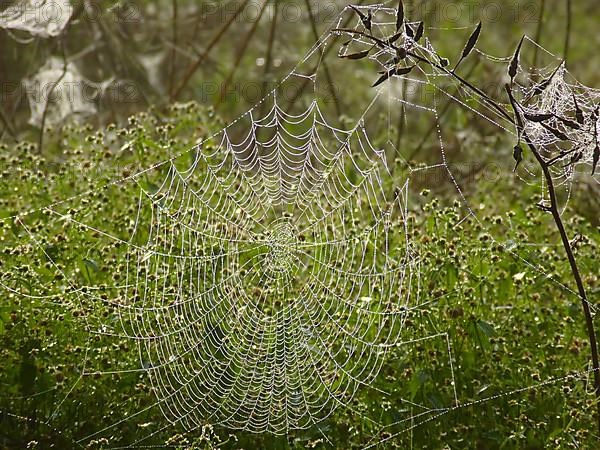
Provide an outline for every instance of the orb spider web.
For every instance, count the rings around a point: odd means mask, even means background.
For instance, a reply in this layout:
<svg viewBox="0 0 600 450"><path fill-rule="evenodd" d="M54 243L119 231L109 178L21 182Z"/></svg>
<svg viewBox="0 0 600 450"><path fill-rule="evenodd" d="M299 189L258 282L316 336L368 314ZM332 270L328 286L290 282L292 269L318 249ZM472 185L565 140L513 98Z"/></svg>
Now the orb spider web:
<svg viewBox="0 0 600 450"><path fill-rule="evenodd" d="M390 84L398 81L435 92L431 97L398 98L386 85L375 89L370 103L345 126L328 120L319 92L321 52L339 36L340 17L274 91L229 126L185 152L95 190L47 205L43 211L112 247L126 267L125 284L118 286L80 286L66 273L71 289L81 297L112 304L116 313L92 333L136 342L140 367L93 371L85 359L79 383L92 375L141 374L149 378L156 401L127 420L158 406L169 423L143 436L130 446L141 445L166 428L178 424L190 432L210 423L230 429L281 434L316 426L339 408L350 408L358 389L374 389L385 396L375 383L390 350L425 340L438 339L444 343L448 369L451 404L438 409L403 400L419 411L389 425L376 424L383 429L399 429L389 439L462 408L567 380L565 376L473 402L460 403L454 376L451 336L446 332L406 339L406 313L426 309L435 299L421 300L420 255L410 239L409 194L412 179L441 172L452 185L470 217L478 218L463 192L444 150L438 100L444 96L511 134L513 125L478 96L459 86L455 95L443 84L453 79L444 70L418 65L411 74L390 76ZM399 159L399 150L392 139L375 144L370 128L392 130L391 114L383 125L372 110L392 103L434 123L440 161L415 167L400 158L408 176L399 184L388 153ZM89 224L84 207L63 211L68 204L99 192L127 187L126 196L134 185L134 210L126 234L107 223L105 231ZM529 112L552 109L561 117L574 114L576 107L592 118L598 92L564 81L568 73L561 65L538 103L531 103ZM285 108L280 97L287 83L306 81L315 89L304 107ZM359 10L374 10L372 26L383 32L393 25L397 10L380 4ZM405 46L423 58L439 58L428 38L421 43L405 35ZM573 130L563 121L552 125L585 140L585 154L577 163L591 163L589 131ZM556 144L556 135L539 125L530 124L533 137L547 147ZM360 37L352 36L339 50L342 57L353 48L373 45ZM368 56L385 70L392 55L379 49ZM540 277L551 276L516 252L511 253ZM116 427L124 418L78 440L82 444ZM517 80L525 98L535 85L532 77ZM511 58L495 58L476 50L490 62L506 65ZM550 78L557 66L549 66L539 72ZM72 389L60 400L57 409L67 400ZM36 244L35 233L22 224ZM316 59L316 69L305 68ZM524 173L536 175L527 165ZM341 15L355 13L347 7Z"/></svg>

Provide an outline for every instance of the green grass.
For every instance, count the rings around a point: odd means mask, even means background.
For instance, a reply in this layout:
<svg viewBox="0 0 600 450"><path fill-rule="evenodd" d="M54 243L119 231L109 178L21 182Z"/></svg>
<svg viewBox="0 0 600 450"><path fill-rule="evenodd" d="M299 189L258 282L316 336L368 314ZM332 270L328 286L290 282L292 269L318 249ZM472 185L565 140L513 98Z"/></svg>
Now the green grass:
<svg viewBox="0 0 600 450"><path fill-rule="evenodd" d="M74 442L111 425L108 430L81 443L95 449L129 445L156 431L143 445L172 444L179 448L208 448L221 442L225 448L324 448L323 435L337 448L359 448L388 439L380 448L483 449L594 448L594 397L586 383L589 352L578 297L561 285L572 286L569 268L549 218L532 203L537 191L507 176L499 182L480 175L468 197L477 217L464 220L464 207L453 194L437 198L432 192L409 189L410 241L419 262L411 292L415 308L409 311L401 336L404 343L391 351L373 387L389 392L387 396L363 386L346 410L342 408L315 428L281 437L234 432L216 427L188 434L179 425L165 427L164 418L156 403L147 376L142 373L99 374L139 366L136 342L88 332L112 323L117 311L109 295L99 299L76 287L114 285L123 281L122 250L106 251L111 240L56 217L38 212L0 221L0 343L0 447L23 448L35 440L38 448L76 448ZM49 138L48 150L41 157L26 142L1 150L0 217L7 217L64 200L52 208L116 237L128 238L140 186L133 182L98 190L109 181L128 176L188 148L191 143L223 127L213 113L193 104L173 106L166 114L150 113L135 115L126 129L111 127L99 132L72 124ZM598 231L567 208L566 216L571 235L582 234L576 250L592 300L600 287L597 276ZM398 244L390 254L399 258L406 249ZM154 181L150 176L138 180L150 187ZM437 411L424 414L415 403ZM401 184L405 175L399 172L395 183ZM367 418L389 426L382 429ZM454 388L461 407L454 405ZM448 344L453 360L450 366Z"/></svg>
<svg viewBox="0 0 600 450"><path fill-rule="evenodd" d="M360 448L380 442L379 448L424 449L558 449L599 447L594 415L596 404L588 374L590 354L581 308L565 255L550 216L537 208L540 189L513 176L512 145L494 128L468 111L452 107L441 119L448 163L477 218L465 219L466 206L443 170L416 172L409 178L410 247L415 260L410 309L399 338L404 343L391 351L372 387L361 387L350 403L314 428L281 436L240 432L208 425L189 434L181 425L167 426L146 373L106 373L141 367L137 342L107 335L111 331L120 332L115 292L102 287L124 283L126 246L112 246L115 240L38 209L57 202L52 209L120 239L143 243L148 235L132 229L140 187L152 193L166 173L159 169L130 181L100 188L115 180L124 179L189 148L226 124L210 110L194 103L160 107L131 117L127 126L103 126L107 120L117 121L152 104L168 105L168 94L152 85L135 56L167 48L159 74L163 84L177 84L228 15L186 15L181 1L177 41L182 52L171 52L171 4L162 4L153 12L137 1L144 25L105 12L97 21L83 15L71 24L64 45L89 80L133 80L135 95L99 98L98 128L71 124L45 131L43 153L37 154L37 131L27 125L28 103L11 91L2 106L18 133L19 144L0 145L0 448L106 448L129 446L150 435L141 445L181 448ZM289 71L314 41L310 23L298 20L278 23L273 51L282 67L259 68L256 59L266 57L271 23L267 13L243 57L219 112L230 120L256 102L265 76L271 83ZM564 214L570 237L581 236L574 247L591 302L595 305L600 291L597 257L600 243L597 188L578 178ZM523 33L535 36L539 5L519 0L506 3L499 21L484 15L479 47L494 56L509 56ZM249 17L235 24L201 66L180 98L195 98L210 105L218 95L211 90L231 74L241 40L253 23ZM445 1L431 2L422 10L410 4L411 20L425 20L428 35L440 53L454 61L478 17L497 4L486 0L456 21L439 14ZM573 2L573 25L568 69L590 87L598 83L593 44L598 12L593 3ZM366 88L377 78L372 65L337 60L333 50L326 61L338 82L335 88L346 116L339 120L352 127L349 117L362 110L374 92ZM39 40L27 47L2 34L2 81L15 87L59 50L54 40ZM441 162L436 134L421 142L433 122L430 114L413 113L401 139L402 155L416 168ZM541 44L559 56L563 53L565 2L549 2L541 29ZM472 80L480 80L491 94L502 96L500 78L506 73L505 63L490 64L473 54L461 69ZM382 112L373 144L383 147L388 139L389 115ZM408 175L399 157L389 187L402 185ZM401 258L407 250L398 236L389 256ZM189 165L194 154L188 153L174 161L182 168ZM327 83L318 85L320 98L331 98ZM219 252L220 246L209 242L203 252ZM317 22L319 33L331 23ZM177 55L172 77L170 57ZM302 108L307 98L300 97L297 107ZM416 403L434 411L425 413ZM96 51L85 50L97 42ZM420 153L410 154L421 143ZM84 285L98 290L79 290Z"/></svg>

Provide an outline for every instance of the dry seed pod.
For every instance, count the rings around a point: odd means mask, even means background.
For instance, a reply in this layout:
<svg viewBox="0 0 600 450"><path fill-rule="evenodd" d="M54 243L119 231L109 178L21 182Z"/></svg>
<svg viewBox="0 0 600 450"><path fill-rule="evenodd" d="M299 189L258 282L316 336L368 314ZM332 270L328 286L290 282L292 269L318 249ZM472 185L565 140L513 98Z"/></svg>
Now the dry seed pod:
<svg viewBox="0 0 600 450"><path fill-rule="evenodd" d="M373 87L375 87L381 84L391 77L395 72L395 69L391 69L387 71L378 79L376 81L372 86Z"/></svg>
<svg viewBox="0 0 600 450"><path fill-rule="evenodd" d="M481 20L475 29L470 36L463 50L461 57L458 62L454 68L455 71L461 62L471 53L477 42L481 31L482 25Z"/></svg>
<svg viewBox="0 0 600 450"><path fill-rule="evenodd" d="M341 55L340 58L346 59L357 60L362 59L368 56L371 50L372 49L368 49L368 50L361 51L356 53Z"/></svg>
<svg viewBox="0 0 600 450"><path fill-rule="evenodd" d="M595 173L597 167L600 160L600 147L598 143L597 143L594 149L593 156L592 170L591 175L593 176Z"/></svg>
<svg viewBox="0 0 600 450"><path fill-rule="evenodd" d="M399 68L394 68L384 72L382 72L383 74L371 87L375 87L386 81L388 79L394 75L405 75L409 73L413 70L415 66L411 66L407 67Z"/></svg>
<svg viewBox="0 0 600 450"><path fill-rule="evenodd" d="M350 9L351 8L358 14L360 19L363 24L363 25L367 30L371 31L372 25L372 13L369 9L368 14L365 14L356 7L352 5L350 5Z"/></svg>
<svg viewBox="0 0 600 450"><path fill-rule="evenodd" d="M511 83L513 83L518 71L518 67L521 49L525 36L523 36L520 41L517 47L509 66L508 74L509 74L511 81Z"/></svg>
<svg viewBox="0 0 600 450"><path fill-rule="evenodd" d="M569 119L561 117L558 117L559 120L566 126L572 129L576 130L580 130L581 128L580 124Z"/></svg>
<svg viewBox="0 0 600 450"><path fill-rule="evenodd" d="M401 32L397 32L387 40L388 45L389 44L392 44L396 42L401 37L403 33Z"/></svg>
<svg viewBox="0 0 600 450"><path fill-rule="evenodd" d="M570 140L568 136L555 128L552 127L542 122L540 122L540 123L544 128L550 132L557 138L560 140L564 141L568 141Z"/></svg>
<svg viewBox="0 0 600 450"><path fill-rule="evenodd" d="M526 119L535 122L539 123L550 119L555 116L551 113L536 113L538 114L525 113L524 115Z"/></svg>
<svg viewBox="0 0 600 450"><path fill-rule="evenodd" d="M513 157L516 163L513 171L516 171L520 163L522 162L523 158L523 149L520 144L518 144L514 146L513 151Z"/></svg>
<svg viewBox="0 0 600 450"><path fill-rule="evenodd" d="M575 113L577 122L581 125L583 125L585 121L584 115L583 112L579 106L577 99L574 93L571 95L573 96L574 106L576 111Z"/></svg>
<svg viewBox="0 0 600 450"><path fill-rule="evenodd" d="M414 41L417 42L420 40L423 35L424 31L424 23L421 21L418 26L416 32L415 31Z"/></svg>
<svg viewBox="0 0 600 450"><path fill-rule="evenodd" d="M549 77L543 80L533 88L533 93L532 91L531 97L541 94L550 84L551 83L562 64L562 62L553 72Z"/></svg>
<svg viewBox="0 0 600 450"><path fill-rule="evenodd" d="M398 11L397 9L396 26L396 32L400 31L402 26L404 22L404 8L403 1L399 0Z"/></svg>

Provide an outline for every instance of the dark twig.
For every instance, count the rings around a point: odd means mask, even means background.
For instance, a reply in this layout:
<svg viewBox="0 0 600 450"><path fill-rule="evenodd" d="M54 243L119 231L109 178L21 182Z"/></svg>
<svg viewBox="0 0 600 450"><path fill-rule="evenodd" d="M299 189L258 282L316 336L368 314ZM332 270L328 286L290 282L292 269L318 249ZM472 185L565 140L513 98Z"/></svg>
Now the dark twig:
<svg viewBox="0 0 600 450"><path fill-rule="evenodd" d="M301 84L291 97L290 95L290 100L287 106L289 110L293 107L298 100L309 83L310 82L308 78L303 78ZM334 43L338 40L338 36L334 36L334 38L331 43L331 44L325 47L321 56L324 60L329 53L334 47ZM348 26L352 19L352 16L348 16L342 25L342 29ZM354 4L358 6L363 4L365 0L360 0ZM318 69L318 65L314 67L313 72Z"/></svg>
<svg viewBox="0 0 600 450"><path fill-rule="evenodd" d="M323 59L323 68L332 97L337 114L339 116L342 114L339 100L337 96L334 83L328 66ZM318 31L316 25L316 21L310 4L310 0L305 0L306 5L309 15L311 24L311 28L314 36L317 41L319 40L319 36ZM323 56L324 51L322 47L320 47L321 56Z"/></svg>
<svg viewBox="0 0 600 450"><path fill-rule="evenodd" d="M251 28L243 38L243 42L233 66L232 69L220 88L219 95L214 105L217 109L224 99L228 88L235 75L248 46L257 30L262 17L268 5L269 1L265 0L262 5L258 15Z"/></svg>
<svg viewBox="0 0 600 450"><path fill-rule="evenodd" d="M564 223L562 219L553 179L548 163L542 156L533 142L529 137L526 131L521 128L521 134L524 141L531 151L542 170L545 179L550 200L550 205L547 210L552 216L561 238L562 243L568 259L572 274L577 286L578 291L582 304L590 346L594 376L594 388L597 404L597 424L600 432L600 367L595 329L589 303L584 285ZM517 121L522 123L522 119L516 103L513 98L510 87L507 85L505 88L510 98Z"/></svg>
<svg viewBox="0 0 600 450"><path fill-rule="evenodd" d="M185 88L195 73L208 56L217 43L219 42L221 38L243 11L250 0L244 0L238 8L225 24L223 25L207 45L204 51L195 62L190 65L187 70L178 86L175 90L172 96L173 101L177 100L181 93Z"/></svg>

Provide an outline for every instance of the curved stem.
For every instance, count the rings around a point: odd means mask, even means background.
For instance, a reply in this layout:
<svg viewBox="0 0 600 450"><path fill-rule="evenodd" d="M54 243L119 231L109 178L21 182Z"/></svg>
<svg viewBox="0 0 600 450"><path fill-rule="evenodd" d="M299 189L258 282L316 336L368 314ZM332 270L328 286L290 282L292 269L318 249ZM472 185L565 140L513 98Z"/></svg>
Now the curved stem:
<svg viewBox="0 0 600 450"><path fill-rule="evenodd" d="M480 89L458 75L454 71L450 71L440 64L412 52L408 51L406 55L427 64L453 77L463 86L473 91L505 118L516 124L520 135L534 155L543 172L549 194L551 205L548 209L552 216L560 236L582 304L590 346L594 376L594 389L597 406L597 425L600 433L600 367L595 329L589 303L579 268L561 216L556 191L549 164L542 156L525 131L522 118L519 111L519 106L513 96L510 85L505 85L515 117L511 116L501 104L490 97ZM387 47L396 50L400 50L394 44L358 30L340 28L332 30L335 32L348 33L361 36L369 39L377 45L383 48Z"/></svg>
<svg viewBox="0 0 600 450"><path fill-rule="evenodd" d="M547 165L525 132L522 137L538 161L543 170L547 185L551 204L549 210L552 215L557 228L570 265L572 274L577 286L578 292L581 299L587 330L590 345L594 378L594 390L597 402L597 422L600 433L600 368L596 335L593 320L591 313L590 306L582 279L571 244L568 237L560 212L552 177Z"/></svg>
<svg viewBox="0 0 600 450"><path fill-rule="evenodd" d="M545 11L546 2L545 0L541 0L540 4L540 8L535 36L534 38L535 42L540 42L543 28ZM539 47L535 46L534 50L533 61L533 67L537 67L539 54Z"/></svg>
<svg viewBox="0 0 600 450"><path fill-rule="evenodd" d="M571 0L566 0L566 11L567 15L566 20L565 43L564 42L563 60L567 61L570 47L570 40L572 24L572 4Z"/></svg>
<svg viewBox="0 0 600 450"><path fill-rule="evenodd" d="M596 398L597 408L597 426L600 433L600 367L595 329L588 299L581 275L560 211L553 178L548 163L542 156L535 145L521 125L520 126L523 140L531 151L542 170L545 179L550 200L550 206L548 210L551 214L560 235L563 246L568 259L572 274L577 286L578 293L581 300L590 346L593 370L594 374L594 390ZM522 123L522 119L516 105L509 87L507 84L506 89L511 99L511 103L518 123Z"/></svg>

